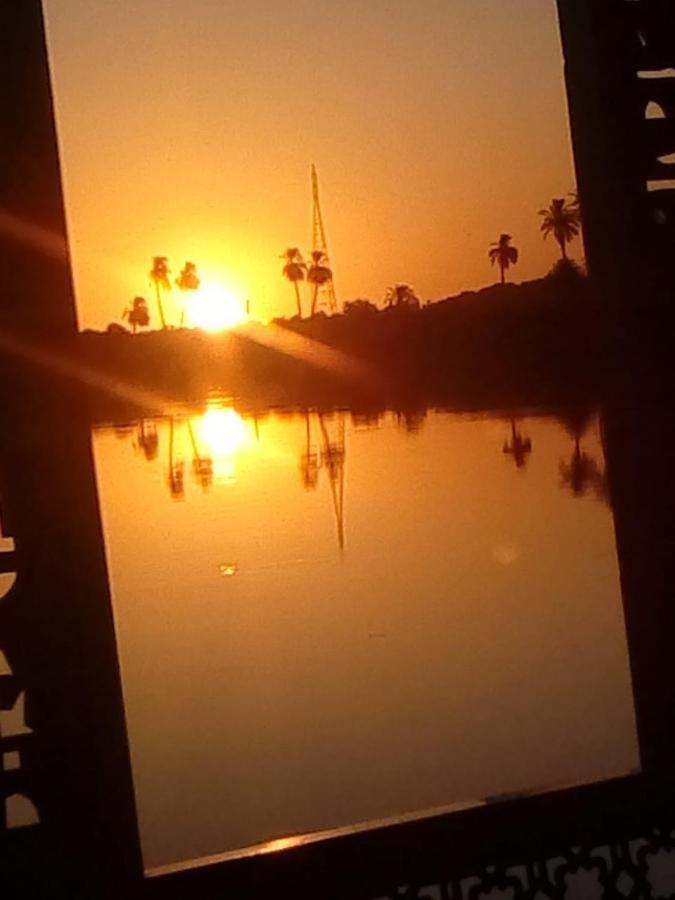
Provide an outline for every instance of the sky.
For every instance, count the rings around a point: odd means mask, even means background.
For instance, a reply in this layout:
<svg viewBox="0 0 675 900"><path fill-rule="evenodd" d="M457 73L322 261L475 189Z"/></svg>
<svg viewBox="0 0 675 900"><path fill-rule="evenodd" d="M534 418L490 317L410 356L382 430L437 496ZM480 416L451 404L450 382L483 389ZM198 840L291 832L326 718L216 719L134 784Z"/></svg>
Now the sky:
<svg viewBox="0 0 675 900"><path fill-rule="evenodd" d="M399 280L413 283L422 299L438 299L496 281L487 257L488 245L507 231L522 254L512 279L524 280L545 274L557 257L555 243L540 238L538 210L575 189L555 2L538 0L290 0L45 0L80 326L102 328L117 320L134 295L147 296L154 325L158 324L148 276L152 256L167 255L175 276L187 259L196 262L203 279L222 284L263 320L295 312L295 294L281 275L283 249L297 245L308 256L312 237L310 167L315 162L338 300L364 298L382 302L387 286ZM177 319L177 304L168 300L169 319Z"/></svg>

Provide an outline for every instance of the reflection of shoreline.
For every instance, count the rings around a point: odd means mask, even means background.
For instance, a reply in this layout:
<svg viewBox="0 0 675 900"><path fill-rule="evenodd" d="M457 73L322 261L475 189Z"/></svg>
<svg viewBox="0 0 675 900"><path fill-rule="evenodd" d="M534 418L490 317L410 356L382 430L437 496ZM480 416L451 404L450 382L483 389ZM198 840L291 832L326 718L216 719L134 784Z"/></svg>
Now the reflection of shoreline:
<svg viewBox="0 0 675 900"><path fill-rule="evenodd" d="M195 484L207 493L215 482L234 483L243 452L252 444L260 441L260 425L270 416L281 421L301 423L301 442L298 454L299 482L306 492L315 492L323 483L328 486L335 523L337 542L341 552L345 546L345 473L347 421L355 433L378 429L391 420L414 439L424 429L428 413L453 415L456 411L439 408L379 411L366 414L344 409L327 412L308 409L296 410L239 411L227 402L212 399L200 410L174 411L171 415L146 418L122 425L100 425L102 429L112 427L120 440L134 434L134 447L148 462L160 464L170 494L174 500L185 500L186 459ZM507 414L491 411L479 416L505 422L507 430L501 448L501 455L513 463L520 476L526 475L531 454L536 451L527 431L527 419L555 419L573 442L570 458L558 460L558 486L576 498L590 497L611 504L604 466L583 448L582 443L596 415L591 406L552 410L509 410Z"/></svg>
<svg viewBox="0 0 675 900"><path fill-rule="evenodd" d="M114 425L115 434L121 439L133 434L135 450L142 453L148 463L158 462L164 473L163 478L173 499L182 500L185 496L185 475L187 458L194 482L205 492L210 489L215 479L224 482L234 480L236 455L247 446L250 440L244 420L232 407L216 401L208 404L202 411L181 411L162 416L144 417L135 422ZM253 417L254 432L257 436L257 419Z"/></svg>

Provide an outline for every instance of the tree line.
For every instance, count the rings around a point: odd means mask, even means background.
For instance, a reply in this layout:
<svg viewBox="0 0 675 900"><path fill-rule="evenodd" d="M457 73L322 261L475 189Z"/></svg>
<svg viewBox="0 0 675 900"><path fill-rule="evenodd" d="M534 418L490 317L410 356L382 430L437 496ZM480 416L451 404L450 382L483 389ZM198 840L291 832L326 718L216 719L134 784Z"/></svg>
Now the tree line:
<svg viewBox="0 0 675 900"><path fill-rule="evenodd" d="M303 318L301 287L305 282L310 288L309 318L316 316L320 289L332 280L333 275L325 250L313 250L307 262L298 247L288 247L281 257L285 262L281 274L293 287L297 316ZM567 247L580 233L581 219L578 197L572 193L568 198L554 198L548 207L538 212L542 220L540 229L545 239L552 235L559 247L561 256L558 265L575 266L568 258ZM500 284L506 284L508 270L519 262L520 255L511 235L503 232L488 250L488 259L499 268ZM168 258L164 256L155 256L152 261L149 279L155 290L157 311L162 330L168 327L162 297L172 288ZM387 288L384 298L384 307L419 309L421 301L413 286L406 282L397 282ZM149 327L150 313L145 297L137 296L121 314L136 334L137 328ZM181 292L196 291L200 285L196 264L187 261L174 283ZM343 312L364 312L377 310L377 305L369 300L358 299L345 302ZM184 325L184 313L182 311L179 325Z"/></svg>

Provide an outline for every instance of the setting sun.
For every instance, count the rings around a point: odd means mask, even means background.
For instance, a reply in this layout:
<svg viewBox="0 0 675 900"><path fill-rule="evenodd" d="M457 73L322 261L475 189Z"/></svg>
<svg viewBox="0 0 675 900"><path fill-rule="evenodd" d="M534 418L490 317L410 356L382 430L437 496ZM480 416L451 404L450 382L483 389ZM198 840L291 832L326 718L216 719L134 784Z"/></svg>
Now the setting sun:
<svg viewBox="0 0 675 900"><path fill-rule="evenodd" d="M219 332L239 325L246 321L247 317L244 303L223 285L215 282L205 282L198 290L194 291L188 302L187 310L190 321L198 328L211 332Z"/></svg>

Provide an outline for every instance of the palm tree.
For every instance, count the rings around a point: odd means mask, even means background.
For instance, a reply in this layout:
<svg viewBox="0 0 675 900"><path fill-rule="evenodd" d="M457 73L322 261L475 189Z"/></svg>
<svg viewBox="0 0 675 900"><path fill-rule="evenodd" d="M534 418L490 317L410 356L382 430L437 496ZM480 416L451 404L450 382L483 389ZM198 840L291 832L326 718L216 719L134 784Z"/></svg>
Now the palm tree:
<svg viewBox="0 0 675 900"><path fill-rule="evenodd" d="M282 270L283 274L294 286L296 298L298 316L302 316L301 298L300 296L299 283L304 280L307 267L298 248L288 248L281 258L286 260L286 264Z"/></svg>
<svg viewBox="0 0 675 900"><path fill-rule="evenodd" d="M517 264L519 257L519 250L510 244L512 237L508 234L502 233L498 241L492 244L488 253L488 257L493 265L497 262L500 270L500 281L502 285L505 284L505 273L512 264Z"/></svg>
<svg viewBox="0 0 675 900"><path fill-rule="evenodd" d="M184 267L175 281L176 285L181 292L192 291L197 291L200 285L200 280L197 274L196 264L190 262L186 262ZM181 318L180 323L182 328L185 313L183 308L181 311Z"/></svg>
<svg viewBox="0 0 675 900"><path fill-rule="evenodd" d="M307 279L313 286L313 290L311 308L311 316L315 315L319 288L332 280L332 272L327 264L328 260L326 253L321 250L314 250L311 254L311 262L307 274Z"/></svg>
<svg viewBox="0 0 675 900"><path fill-rule="evenodd" d="M420 306L420 300L416 293L414 288L409 283L396 283L388 288L385 297L385 307L405 307L418 309Z"/></svg>
<svg viewBox="0 0 675 900"><path fill-rule="evenodd" d="M150 319L147 303L143 297L138 296L133 299L131 307L126 308L122 314L123 319L128 319L130 325L135 335L137 327L148 327Z"/></svg>
<svg viewBox="0 0 675 900"><path fill-rule="evenodd" d="M166 329L166 322L161 297L162 290L170 290L171 287L169 277L168 258L164 256L153 257L152 269L149 274L150 281L155 285L158 308L160 319L162 329Z"/></svg>
<svg viewBox="0 0 675 900"><path fill-rule="evenodd" d="M580 214L578 202L573 201L568 204L564 198L556 198L551 201L551 205L547 209L539 210L539 215L543 217L541 228L545 240L552 233L561 250L561 259L568 260L566 246L580 233Z"/></svg>

